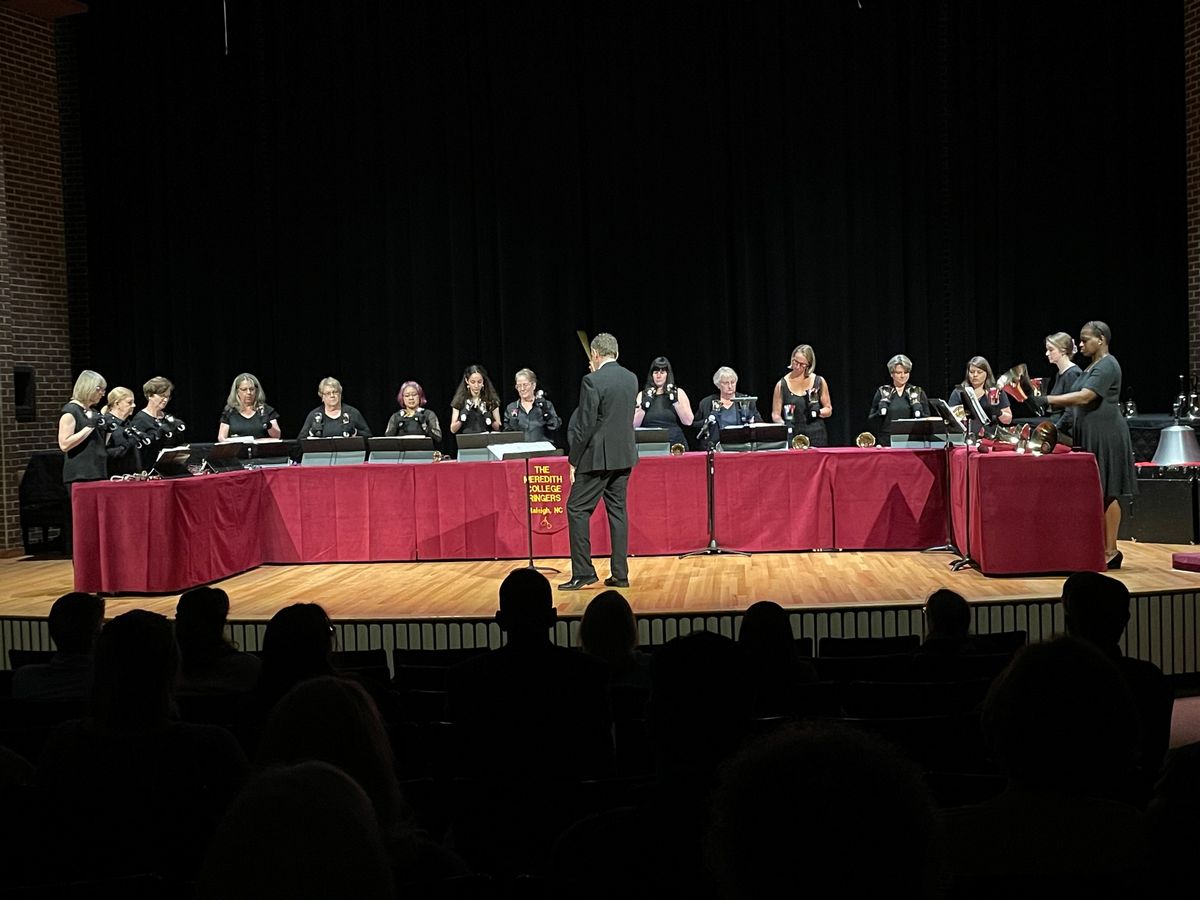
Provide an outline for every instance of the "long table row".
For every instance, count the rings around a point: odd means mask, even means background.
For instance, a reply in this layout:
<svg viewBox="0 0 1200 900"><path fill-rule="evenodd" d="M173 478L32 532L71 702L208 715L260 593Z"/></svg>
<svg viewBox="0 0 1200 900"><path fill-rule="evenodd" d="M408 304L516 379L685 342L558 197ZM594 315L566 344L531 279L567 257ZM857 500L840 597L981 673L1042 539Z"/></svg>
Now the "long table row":
<svg viewBox="0 0 1200 900"><path fill-rule="evenodd" d="M153 482L101 482L76 485L73 494L75 586L84 591L172 593L264 564L523 558L528 551L529 520L524 461L269 468ZM921 549L947 543L947 497L952 508L956 543L989 575L1103 569L1100 485L1093 457L1078 453L1032 458L1009 453L952 452L948 492L945 450L848 448L717 455L715 462L715 531L721 546L752 551ZM646 458L635 469L628 488L631 555L677 554L708 545L705 455ZM533 552L540 559L570 555L563 517L536 517ZM592 520L593 553L600 557L609 551L606 521L601 510ZM564 477L564 502L570 487L562 457L535 461Z"/></svg>

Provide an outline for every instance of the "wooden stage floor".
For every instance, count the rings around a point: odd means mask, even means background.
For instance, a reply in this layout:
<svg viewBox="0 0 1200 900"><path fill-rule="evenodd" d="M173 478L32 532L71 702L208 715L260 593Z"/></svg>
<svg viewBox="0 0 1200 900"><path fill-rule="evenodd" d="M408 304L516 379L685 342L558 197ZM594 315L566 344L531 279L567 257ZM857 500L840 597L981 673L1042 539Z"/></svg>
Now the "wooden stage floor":
<svg viewBox="0 0 1200 900"><path fill-rule="evenodd" d="M1063 577L991 578L972 570L949 571L950 553L874 552L759 553L749 558L726 556L697 558L647 557L630 559L632 587L623 591L637 614L660 614L740 611L761 598L773 600L788 608L879 607L919 604L934 588L950 587L975 602L1058 598ZM219 582L231 597L231 620L267 620L281 607L296 602L319 602L335 620L489 618L496 609L498 584L521 561L491 561L264 566ZM21 557L0 559L0 617L44 617L56 597L73 589L71 561ZM1125 565L1116 575L1137 595L1200 590L1200 574L1171 569L1171 552L1197 550L1189 546L1121 542ZM172 615L178 594L161 596L137 595L108 598L109 617L137 607ZM554 599L562 616L577 616L603 585L573 593L555 592ZM553 584L570 577L568 560L534 560L561 570L565 574L548 576ZM601 577L607 576L607 560L597 560Z"/></svg>

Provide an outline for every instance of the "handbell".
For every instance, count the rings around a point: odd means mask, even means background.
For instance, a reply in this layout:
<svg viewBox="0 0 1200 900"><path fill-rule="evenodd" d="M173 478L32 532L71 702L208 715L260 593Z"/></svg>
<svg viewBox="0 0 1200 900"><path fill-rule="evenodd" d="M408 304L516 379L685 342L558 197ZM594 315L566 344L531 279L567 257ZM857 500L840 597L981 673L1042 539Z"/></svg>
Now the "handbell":
<svg viewBox="0 0 1200 900"><path fill-rule="evenodd" d="M793 436L790 443L791 449L806 450L810 448L811 444L809 437L804 434L798 434Z"/></svg>
<svg viewBox="0 0 1200 900"><path fill-rule="evenodd" d="M671 444L669 450L671 456L681 456L685 453L686 449L684 444L676 442Z"/></svg>
<svg viewBox="0 0 1200 900"><path fill-rule="evenodd" d="M857 447L862 448L868 448L876 446L876 439L873 433L869 432L862 432L857 437L855 442Z"/></svg>
<svg viewBox="0 0 1200 900"><path fill-rule="evenodd" d="M1200 463L1200 445L1192 426L1176 425L1163 428L1160 433L1159 444L1151 464L1161 467Z"/></svg>

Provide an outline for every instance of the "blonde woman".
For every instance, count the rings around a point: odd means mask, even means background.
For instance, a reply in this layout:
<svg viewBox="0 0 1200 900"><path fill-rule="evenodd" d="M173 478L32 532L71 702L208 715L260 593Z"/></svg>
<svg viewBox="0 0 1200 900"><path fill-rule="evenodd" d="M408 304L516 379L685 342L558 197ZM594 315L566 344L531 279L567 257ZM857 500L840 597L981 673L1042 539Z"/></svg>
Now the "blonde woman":
<svg viewBox="0 0 1200 900"><path fill-rule="evenodd" d="M221 415L218 433L218 442L247 437L256 439L269 438L279 439L281 434L276 411L267 404L265 392L257 378L252 373L242 373L236 377L232 383L225 407Z"/></svg>

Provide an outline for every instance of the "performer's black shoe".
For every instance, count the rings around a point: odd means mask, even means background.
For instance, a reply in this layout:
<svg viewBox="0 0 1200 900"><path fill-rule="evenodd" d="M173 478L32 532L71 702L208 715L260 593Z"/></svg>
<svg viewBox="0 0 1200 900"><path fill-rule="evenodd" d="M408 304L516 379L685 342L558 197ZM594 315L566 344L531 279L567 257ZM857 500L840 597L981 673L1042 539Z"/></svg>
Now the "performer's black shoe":
<svg viewBox="0 0 1200 900"><path fill-rule="evenodd" d="M1123 553L1119 550L1112 558L1107 561L1106 568L1108 570L1117 570L1121 568L1123 561Z"/></svg>
<svg viewBox="0 0 1200 900"><path fill-rule="evenodd" d="M610 576L604 580L604 584L609 587L618 588L628 588L630 584L629 580Z"/></svg>
<svg viewBox="0 0 1200 900"><path fill-rule="evenodd" d="M598 579L596 576L586 577L574 578L557 586L559 590L572 591L579 590L587 586L597 583Z"/></svg>

